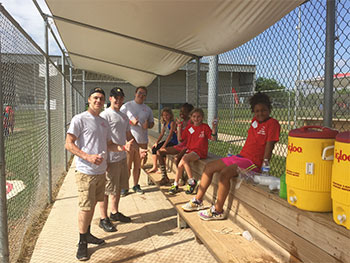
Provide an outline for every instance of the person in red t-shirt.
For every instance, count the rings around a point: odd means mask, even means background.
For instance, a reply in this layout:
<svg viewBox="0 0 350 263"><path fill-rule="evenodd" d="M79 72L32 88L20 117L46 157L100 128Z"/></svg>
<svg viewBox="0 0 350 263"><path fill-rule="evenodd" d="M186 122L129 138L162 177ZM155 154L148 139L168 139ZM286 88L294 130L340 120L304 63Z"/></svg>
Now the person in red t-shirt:
<svg viewBox="0 0 350 263"><path fill-rule="evenodd" d="M250 98L251 109L254 114L246 141L239 155L230 156L217 160L211 162L206 165L202 175L199 189L195 198L181 207L186 211L200 210L204 208L202 200L207 189L211 183L214 173L219 171L220 175L218 189L217 201L215 205L208 209L200 212L200 218L204 220L211 220L224 219L223 206L229 192L231 178L238 176L238 167L244 169L258 172L264 159L270 160L275 143L279 140L280 128L278 121L270 117L271 108L271 103L269 97L265 94L259 92Z"/></svg>
<svg viewBox="0 0 350 263"><path fill-rule="evenodd" d="M183 137L186 142L186 147L187 149L185 154L179 163L175 178L174 185L169 189L169 194L174 194L178 192L178 183L185 169L189 178L186 193L191 195L197 185L197 181L193 178L191 169L189 163L197 160L206 158L208 151L208 139L212 140L216 140L216 121L214 120L212 125L214 132L214 134L208 124L203 123L204 113L202 109L196 108L191 113L191 118L192 124L187 126L184 132Z"/></svg>
<svg viewBox="0 0 350 263"><path fill-rule="evenodd" d="M162 174L162 178L159 183L160 185L164 185L168 184L170 180L167 175L165 164L165 159L167 154L174 155L176 154L176 164L177 166L186 151L186 142L184 136L184 131L187 126L191 123L190 118L190 114L194 107L190 104L186 103L181 106L180 111L180 116L183 120L181 123L179 119L176 120L177 124L177 135L179 144L174 146L160 148L157 152L159 163L160 169Z"/></svg>

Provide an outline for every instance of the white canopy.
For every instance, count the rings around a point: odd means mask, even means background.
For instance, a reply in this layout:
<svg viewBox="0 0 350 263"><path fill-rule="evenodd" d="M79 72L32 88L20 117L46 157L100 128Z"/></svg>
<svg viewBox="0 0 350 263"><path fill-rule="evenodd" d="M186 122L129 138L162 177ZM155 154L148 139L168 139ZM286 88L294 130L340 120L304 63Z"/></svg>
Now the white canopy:
<svg viewBox="0 0 350 263"><path fill-rule="evenodd" d="M172 73L192 59L201 56L216 55L230 50L241 45L261 33L306 0L181 0L92 0L46 0L53 16L61 37L75 67L82 69L111 75L128 81L135 86L148 86L157 75L167 75Z"/></svg>

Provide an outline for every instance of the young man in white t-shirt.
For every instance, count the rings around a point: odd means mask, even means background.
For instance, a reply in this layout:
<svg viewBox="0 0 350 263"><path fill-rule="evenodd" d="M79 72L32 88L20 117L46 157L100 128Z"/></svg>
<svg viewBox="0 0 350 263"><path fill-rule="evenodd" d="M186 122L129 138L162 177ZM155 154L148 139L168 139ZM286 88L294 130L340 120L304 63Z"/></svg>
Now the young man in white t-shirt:
<svg viewBox="0 0 350 263"><path fill-rule="evenodd" d="M117 152L129 151L133 146L133 140L124 145L113 143L111 139L111 130L107 121L99 116L101 110L105 101L105 92L100 88L95 88L90 91L88 99L89 106L87 111L76 115L72 119L67 134L65 148L76 156L75 162L76 164L76 174L75 174L78 191L79 205L80 208L78 218L78 222L80 237L76 256L78 260L88 260L87 243L100 245L105 243L103 239L99 239L90 233L90 227L95 207L97 201L103 201L104 197L105 183L105 174L107 166L106 157L107 150Z"/></svg>
<svg viewBox="0 0 350 263"><path fill-rule="evenodd" d="M154 122L152 110L148 106L144 104L147 94L147 89L144 87L138 87L135 92L135 99L124 104L121 108L121 112L125 113L129 117L130 121L131 132L139 146L143 149L147 149L148 137L148 130L154 126ZM133 175L134 183L133 190L137 193L141 194L145 193L141 189L139 183L138 185L140 175L141 163L141 157L138 150L133 150L128 153L128 167L130 172L132 164L134 162ZM122 196L126 195L129 189L122 189Z"/></svg>
<svg viewBox="0 0 350 263"><path fill-rule="evenodd" d="M121 189L127 189L128 187L129 173L127 163L127 154L124 152L108 152L108 166L106 176L106 182L105 197L103 202L99 202L101 218L99 226L107 232L113 232L117 231L115 226L110 221L130 222L131 218L124 215L120 212L118 210ZM134 139L133 135L131 134L129 120L126 114L122 113L120 110L123 104L125 95L121 88L115 87L110 92L109 100L111 104L107 109L100 114L101 117L107 120L111 128L112 136L112 140L114 143L123 145L128 141ZM107 216L108 200L109 195L111 200L111 210L110 217ZM142 150L141 156L145 150Z"/></svg>

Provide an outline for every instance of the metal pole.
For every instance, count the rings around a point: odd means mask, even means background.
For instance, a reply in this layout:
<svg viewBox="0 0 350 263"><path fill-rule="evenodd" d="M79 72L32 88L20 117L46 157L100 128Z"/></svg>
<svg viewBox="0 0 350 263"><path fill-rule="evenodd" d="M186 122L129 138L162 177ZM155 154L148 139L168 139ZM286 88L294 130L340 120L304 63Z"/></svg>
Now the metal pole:
<svg viewBox="0 0 350 263"><path fill-rule="evenodd" d="M230 84L231 92L232 96L230 96L229 105L232 109L232 116L231 114L232 119L232 123L234 122L235 116L235 94L233 92L233 73L231 70L230 75L230 82L231 86Z"/></svg>
<svg viewBox="0 0 350 263"><path fill-rule="evenodd" d="M189 102L189 76L188 69L189 71L188 66L189 61L186 65L186 102Z"/></svg>
<svg viewBox="0 0 350 263"><path fill-rule="evenodd" d="M71 96L70 100L71 104L71 116L69 117L73 117L75 115L74 112L74 99L73 84L72 68L69 64L69 79L71 84L70 87L70 92Z"/></svg>
<svg viewBox="0 0 350 263"><path fill-rule="evenodd" d="M290 122L290 114L291 100L291 93L292 92L288 91L288 131L289 131L291 127Z"/></svg>
<svg viewBox="0 0 350 263"><path fill-rule="evenodd" d="M84 104L86 101L86 90L85 83L86 85L85 78L85 70L83 70L82 73L82 89Z"/></svg>
<svg viewBox="0 0 350 263"><path fill-rule="evenodd" d="M66 88L65 69L65 55L63 51L62 53L62 89L63 101L62 105L63 109L63 141L64 139L67 131L66 127L67 121L67 109L66 92ZM68 160L67 151L64 147L64 163L65 171L69 170L68 169L68 165L67 158Z"/></svg>
<svg viewBox="0 0 350 263"><path fill-rule="evenodd" d="M333 91L333 86L334 64L334 52L335 30L335 0L328 0L327 3L326 31L326 42L325 65L325 76L324 99L324 110L323 125L326 127L332 127L332 123Z"/></svg>
<svg viewBox="0 0 350 263"><path fill-rule="evenodd" d="M296 28L298 32L297 52L297 79L295 85L295 96L294 115L294 128L296 128L297 124L297 113L299 108L299 104L300 80L300 68L301 64L300 54L301 32L301 9L299 5L298 18L298 25Z"/></svg>
<svg viewBox="0 0 350 263"><path fill-rule="evenodd" d="M201 66L200 63L200 59L198 56L196 59L196 107L198 108L200 105L200 95L201 83L200 66Z"/></svg>
<svg viewBox="0 0 350 263"><path fill-rule="evenodd" d="M47 143L48 157L47 155L48 161L47 165L48 173L48 202L52 204L52 177L51 156L51 132L50 103L50 95L49 74L49 59L48 61L49 53L49 49L48 22L46 18L45 23L45 54L46 52L45 61L46 66L45 83L45 88L46 106L45 111L46 109L46 115L47 137Z"/></svg>
<svg viewBox="0 0 350 263"><path fill-rule="evenodd" d="M9 263L9 252L8 229L7 204L6 193L6 180L5 157L5 152L4 139L3 125L0 125L0 262ZM2 70L0 70L0 112L2 113L4 112L3 105L3 85ZM1 59L1 34L0 37L0 67L2 66ZM0 123L3 124L3 114L0 114Z"/></svg>
<svg viewBox="0 0 350 263"><path fill-rule="evenodd" d="M157 77L158 83L158 131L160 134L161 130L161 83L160 76Z"/></svg>
<svg viewBox="0 0 350 263"><path fill-rule="evenodd" d="M212 122L217 116L217 109L218 81L218 59L219 61L218 55L214 56L210 56L209 59L208 83L208 117L207 115L208 120L208 124L211 126Z"/></svg>

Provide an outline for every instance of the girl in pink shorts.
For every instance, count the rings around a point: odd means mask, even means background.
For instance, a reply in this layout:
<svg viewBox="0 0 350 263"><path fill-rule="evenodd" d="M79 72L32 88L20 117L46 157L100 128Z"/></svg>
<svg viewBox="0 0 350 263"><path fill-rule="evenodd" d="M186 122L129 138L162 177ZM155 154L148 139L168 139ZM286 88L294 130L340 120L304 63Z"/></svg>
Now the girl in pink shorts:
<svg viewBox="0 0 350 263"><path fill-rule="evenodd" d="M224 219L223 208L224 204L229 192L230 188L231 179L238 176L238 167L244 169L251 171L259 172L261 166L264 159L270 160L275 143L279 140L280 128L278 121L270 117L271 107L271 103L269 97L265 94L259 92L250 98L251 109L254 115L248 133L246 141L242 149L238 155L231 156L223 158L207 163L201 178L201 182L196 197L181 207L186 211L202 210L204 208L202 201L206 191L210 185L214 174L218 172L220 177L219 178L217 200L215 205L208 209L200 212L200 218L204 220L211 220Z"/></svg>

